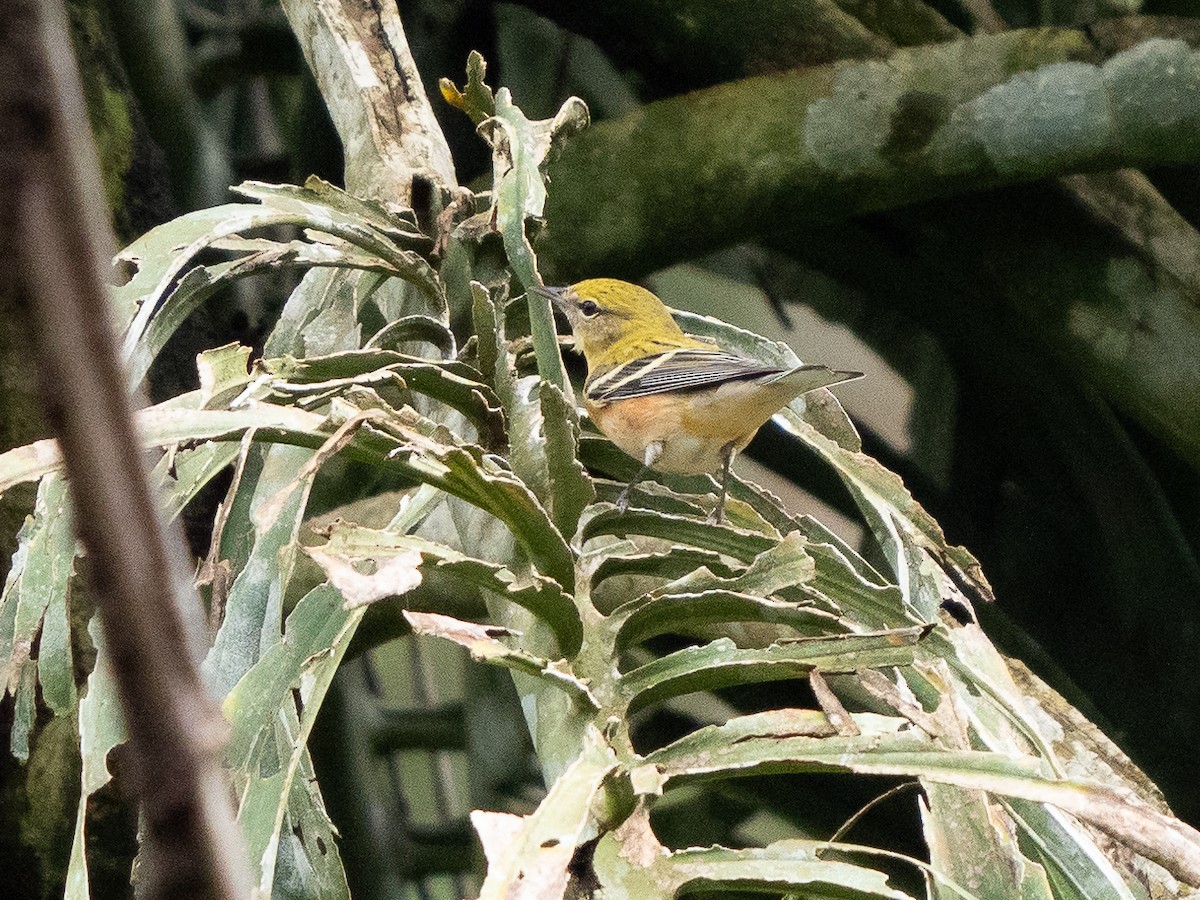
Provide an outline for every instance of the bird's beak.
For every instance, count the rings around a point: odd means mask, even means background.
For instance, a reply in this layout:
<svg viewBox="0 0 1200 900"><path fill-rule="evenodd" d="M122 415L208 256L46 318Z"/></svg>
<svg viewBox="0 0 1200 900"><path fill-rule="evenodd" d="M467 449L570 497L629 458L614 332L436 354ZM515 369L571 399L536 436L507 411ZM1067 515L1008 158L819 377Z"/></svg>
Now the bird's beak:
<svg viewBox="0 0 1200 900"><path fill-rule="evenodd" d="M570 321L573 307L568 298L569 287L550 287L538 285L531 288L531 292L549 299L554 307L560 311Z"/></svg>

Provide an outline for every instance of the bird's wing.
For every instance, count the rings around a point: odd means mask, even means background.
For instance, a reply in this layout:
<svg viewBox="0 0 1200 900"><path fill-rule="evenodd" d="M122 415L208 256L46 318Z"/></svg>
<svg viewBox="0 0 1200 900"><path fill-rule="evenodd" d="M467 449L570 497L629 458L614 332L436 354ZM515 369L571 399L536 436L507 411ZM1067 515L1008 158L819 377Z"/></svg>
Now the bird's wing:
<svg viewBox="0 0 1200 900"><path fill-rule="evenodd" d="M586 396L593 401L606 402L668 392L693 390L735 380L783 375L792 370L767 364L715 349L685 348L647 356L612 368L591 378L586 386Z"/></svg>

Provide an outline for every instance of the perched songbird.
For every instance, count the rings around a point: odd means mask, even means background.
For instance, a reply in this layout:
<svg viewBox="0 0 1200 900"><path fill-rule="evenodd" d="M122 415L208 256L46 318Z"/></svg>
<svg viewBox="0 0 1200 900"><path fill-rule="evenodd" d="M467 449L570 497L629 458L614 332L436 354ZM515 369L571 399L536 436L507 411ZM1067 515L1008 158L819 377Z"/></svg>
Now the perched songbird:
<svg viewBox="0 0 1200 900"><path fill-rule="evenodd" d="M661 300L645 288L615 279L590 279L568 287L535 289L549 297L571 324L577 350L585 356L588 368L583 403L599 429L622 450L643 461L643 468L618 497L618 508L627 507L629 491L652 469L670 473L697 474L721 472L720 494L713 518L721 521L730 467L735 456L775 412L803 393L862 376L856 372L837 372L816 364L784 368L744 357L683 332Z"/></svg>

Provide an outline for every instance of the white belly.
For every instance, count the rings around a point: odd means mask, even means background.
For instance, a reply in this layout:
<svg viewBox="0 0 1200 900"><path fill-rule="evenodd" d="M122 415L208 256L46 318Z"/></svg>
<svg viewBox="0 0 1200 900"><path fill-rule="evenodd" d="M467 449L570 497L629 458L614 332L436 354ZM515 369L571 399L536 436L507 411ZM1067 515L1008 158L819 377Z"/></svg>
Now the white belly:
<svg viewBox="0 0 1200 900"><path fill-rule="evenodd" d="M667 473L694 474L717 473L723 466L722 450L725 444L710 438L701 439L682 434L677 434L663 441L663 452L653 467Z"/></svg>

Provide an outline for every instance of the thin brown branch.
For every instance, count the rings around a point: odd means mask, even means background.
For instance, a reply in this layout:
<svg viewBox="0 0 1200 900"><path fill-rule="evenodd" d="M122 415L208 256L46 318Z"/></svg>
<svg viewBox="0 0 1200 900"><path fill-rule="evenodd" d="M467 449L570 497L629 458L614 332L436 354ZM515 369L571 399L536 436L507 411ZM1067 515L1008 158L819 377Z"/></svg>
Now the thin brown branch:
<svg viewBox="0 0 1200 900"><path fill-rule="evenodd" d="M106 270L112 239L61 0L0 0L0 57L9 60L0 82L0 186L8 214L0 229L13 244L0 258L27 314L48 417L61 443L70 484L76 530L86 549L86 574L99 608L130 737L130 780L142 805L144 834L141 894L148 898L243 898L249 895L249 880L228 786L217 759L225 725L198 676L199 612L178 534L167 540L147 475L147 461L140 450L108 305Z"/></svg>

